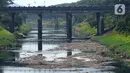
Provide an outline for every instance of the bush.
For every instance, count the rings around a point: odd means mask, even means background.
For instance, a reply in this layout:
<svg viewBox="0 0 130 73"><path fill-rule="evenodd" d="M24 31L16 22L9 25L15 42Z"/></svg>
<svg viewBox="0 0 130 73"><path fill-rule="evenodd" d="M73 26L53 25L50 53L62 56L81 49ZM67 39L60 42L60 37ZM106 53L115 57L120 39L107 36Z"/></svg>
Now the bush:
<svg viewBox="0 0 130 73"><path fill-rule="evenodd" d="M73 27L74 34L77 36L84 37L92 36L92 35L96 34L96 29L91 27L89 24L90 23L84 22L83 22L79 24L74 26Z"/></svg>
<svg viewBox="0 0 130 73"><path fill-rule="evenodd" d="M30 28L29 26L24 24L25 25L21 25L19 29L20 33L24 33L22 34L27 35L27 33L31 30L31 26Z"/></svg>

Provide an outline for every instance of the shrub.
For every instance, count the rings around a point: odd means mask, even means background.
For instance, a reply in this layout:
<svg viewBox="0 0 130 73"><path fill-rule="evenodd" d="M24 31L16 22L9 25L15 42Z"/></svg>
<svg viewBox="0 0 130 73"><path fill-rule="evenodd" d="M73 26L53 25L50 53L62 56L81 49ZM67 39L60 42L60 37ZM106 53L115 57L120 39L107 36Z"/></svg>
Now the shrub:
<svg viewBox="0 0 130 73"><path fill-rule="evenodd" d="M77 36L86 37L94 35L96 33L96 29L95 28L90 26L89 23L85 22L83 22L79 24L74 26L73 27L74 34Z"/></svg>
<svg viewBox="0 0 130 73"><path fill-rule="evenodd" d="M30 26L23 24L25 25L21 25L19 29L20 33L22 33L26 35L31 29L31 27L28 27Z"/></svg>

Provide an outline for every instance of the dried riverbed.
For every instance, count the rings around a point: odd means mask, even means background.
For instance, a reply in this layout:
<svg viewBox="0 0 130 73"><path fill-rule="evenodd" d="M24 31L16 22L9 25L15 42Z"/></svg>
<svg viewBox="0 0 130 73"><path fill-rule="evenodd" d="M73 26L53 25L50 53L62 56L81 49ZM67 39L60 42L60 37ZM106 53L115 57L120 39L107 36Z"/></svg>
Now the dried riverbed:
<svg viewBox="0 0 130 73"><path fill-rule="evenodd" d="M49 52L56 51L66 51L71 49L73 54L73 51L80 51L80 53L77 53L70 56L64 57L58 57L53 60L50 61L46 60L46 57L41 55L28 57L27 58L23 58L23 60L21 61L19 61L19 63L23 63L26 64L27 67L36 68L62 68L77 67L93 67L98 68L103 66L107 64L112 62L113 60L113 59L109 57L105 57L105 52L109 51L108 50L105 46L101 45L98 43L94 41L89 40L87 41L78 42L66 43L60 44L60 47L56 47L58 48L48 50Z"/></svg>

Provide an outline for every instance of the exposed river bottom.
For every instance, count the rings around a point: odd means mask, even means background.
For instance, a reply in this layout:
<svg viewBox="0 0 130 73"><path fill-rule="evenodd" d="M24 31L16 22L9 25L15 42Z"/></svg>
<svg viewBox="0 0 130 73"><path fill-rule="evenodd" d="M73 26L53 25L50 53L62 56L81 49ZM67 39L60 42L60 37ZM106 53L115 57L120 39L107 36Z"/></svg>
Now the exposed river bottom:
<svg viewBox="0 0 130 73"><path fill-rule="evenodd" d="M56 47L55 49L50 49L46 51L41 52L37 52L37 54L38 55L34 56L23 58L19 61L17 62L23 63L27 65L27 67L40 68L59 68L76 67L97 67L97 68L105 65L109 63L111 63L112 59L108 57L103 57L103 53L108 50L103 46L102 46L99 44L95 42L88 40L87 42L83 42L77 43L79 42L73 43L71 43L61 44L60 47ZM67 56L67 53L70 48L72 52L72 55L71 56Z"/></svg>
<svg viewBox="0 0 130 73"><path fill-rule="evenodd" d="M105 52L106 52L109 50L104 46L94 41L89 40L85 41L75 42L69 43L51 44L43 44L43 50L39 52L38 50L37 52L37 46L36 48L37 43L26 43L28 42L22 43L22 48L21 48L18 50L14 50L12 51L18 54L15 58L15 63L24 64L24 67L16 67L15 65L13 66L2 66L0 71L1 71L0 73L115 73L111 71L115 67L108 65L111 63L113 63L113 59L109 57L105 57ZM31 34L29 35L33 36L37 36L33 34ZM72 53L72 55L68 55L68 53ZM29 38L31 40L35 38Z"/></svg>

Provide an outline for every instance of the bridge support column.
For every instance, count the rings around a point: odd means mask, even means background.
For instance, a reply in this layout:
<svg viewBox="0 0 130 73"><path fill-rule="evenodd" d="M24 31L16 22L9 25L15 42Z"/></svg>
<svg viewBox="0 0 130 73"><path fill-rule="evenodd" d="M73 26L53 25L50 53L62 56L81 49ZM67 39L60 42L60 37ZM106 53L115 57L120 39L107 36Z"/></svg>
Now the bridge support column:
<svg viewBox="0 0 130 73"><path fill-rule="evenodd" d="M38 16L39 17L38 20L38 51L42 51L42 13L39 13Z"/></svg>
<svg viewBox="0 0 130 73"><path fill-rule="evenodd" d="M72 13L68 12L67 14L66 12L66 17L67 29L67 42L70 42L68 43L72 42Z"/></svg>
<svg viewBox="0 0 130 73"><path fill-rule="evenodd" d="M15 29L15 12L12 12L11 15L11 23L9 29L10 32L13 33L14 33Z"/></svg>
<svg viewBox="0 0 130 73"><path fill-rule="evenodd" d="M72 51L73 50L69 49L67 51L67 56L71 56L72 55Z"/></svg>
<svg viewBox="0 0 130 73"><path fill-rule="evenodd" d="M58 16L55 16L55 30L59 30L59 25Z"/></svg>
<svg viewBox="0 0 130 73"><path fill-rule="evenodd" d="M67 29L67 42L70 43L72 42L72 13L68 12L67 14L66 12L66 17ZM71 48L67 50L67 56L71 56L72 54L72 52Z"/></svg>
<svg viewBox="0 0 130 73"><path fill-rule="evenodd" d="M97 35L102 35L104 32L104 15L98 12L97 14L96 12L97 20Z"/></svg>

